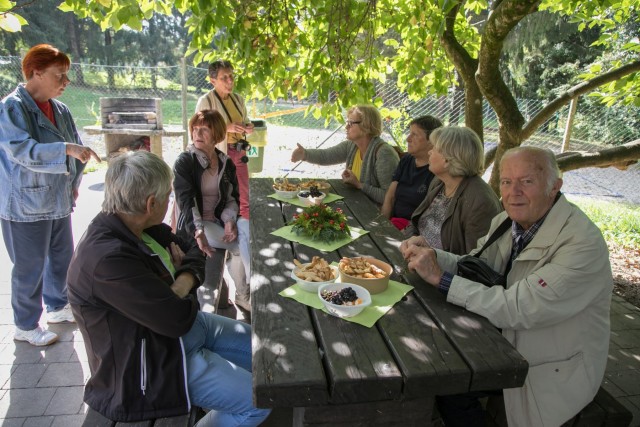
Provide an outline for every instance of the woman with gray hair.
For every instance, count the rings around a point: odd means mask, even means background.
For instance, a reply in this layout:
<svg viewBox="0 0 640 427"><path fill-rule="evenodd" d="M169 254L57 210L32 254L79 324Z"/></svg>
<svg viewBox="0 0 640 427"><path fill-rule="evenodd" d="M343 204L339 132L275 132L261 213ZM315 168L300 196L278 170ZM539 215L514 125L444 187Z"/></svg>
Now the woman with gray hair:
<svg viewBox="0 0 640 427"><path fill-rule="evenodd" d="M402 243L401 248L412 244L442 249L455 254L465 254L475 247L478 239L486 234L492 218L502 210L499 200L489 185L479 175L483 172L484 158L483 143L473 130L463 127L441 127L431 132L430 139L433 147L429 154L429 168L435 176L429 187L426 197L414 212L411 219L412 225L406 228L408 235L415 235Z"/></svg>
<svg viewBox="0 0 640 427"><path fill-rule="evenodd" d="M112 158L105 179L105 197L102 211L93 220L79 243L70 265L68 275L69 302L85 342L91 375L85 386L84 400L92 408L111 420L130 422L188 414L193 404L209 410L198 426L257 426L268 416L269 410L254 407L252 397L251 351L251 326L233 319L199 311L195 290L201 284L204 273L204 257L197 245L177 237L163 221L167 211L172 181L171 170L162 159L148 152L140 151Z"/></svg>
<svg viewBox="0 0 640 427"><path fill-rule="evenodd" d="M343 141L335 146L324 149L305 149L299 143L291 156L291 162L305 161L320 165L332 165L346 161L345 168L342 174L342 181L362 191L377 204L382 204L387 190L391 184L394 172L399 162L399 157L395 150L380 137L382 130L382 118L376 107L369 105L358 105L348 109L346 123L347 140Z"/></svg>

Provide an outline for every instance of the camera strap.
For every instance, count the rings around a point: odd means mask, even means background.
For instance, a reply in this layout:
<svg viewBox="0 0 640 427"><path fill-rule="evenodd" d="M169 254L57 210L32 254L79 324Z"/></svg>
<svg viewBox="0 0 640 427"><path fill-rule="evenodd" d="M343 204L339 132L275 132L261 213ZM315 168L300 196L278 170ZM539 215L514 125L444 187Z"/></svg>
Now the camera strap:
<svg viewBox="0 0 640 427"><path fill-rule="evenodd" d="M229 120L229 122L232 122L232 118L223 101L219 94L214 89L213 91L215 96L217 97L223 109ZM233 104L237 111L244 120L243 113L239 107L232 93L229 96ZM243 138L246 138L246 133L243 132Z"/></svg>

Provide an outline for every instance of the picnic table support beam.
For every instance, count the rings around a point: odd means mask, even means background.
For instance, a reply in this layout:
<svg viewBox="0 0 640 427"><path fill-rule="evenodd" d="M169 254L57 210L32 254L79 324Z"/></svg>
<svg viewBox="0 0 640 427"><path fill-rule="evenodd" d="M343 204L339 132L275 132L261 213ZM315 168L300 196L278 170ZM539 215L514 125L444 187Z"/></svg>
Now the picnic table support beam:
<svg viewBox="0 0 640 427"><path fill-rule="evenodd" d="M344 425L377 425L410 427L415 426L427 427L432 425L432 410L435 400L433 396L412 400L396 400L342 405L320 406L293 408L293 427L300 427L306 426L313 427Z"/></svg>

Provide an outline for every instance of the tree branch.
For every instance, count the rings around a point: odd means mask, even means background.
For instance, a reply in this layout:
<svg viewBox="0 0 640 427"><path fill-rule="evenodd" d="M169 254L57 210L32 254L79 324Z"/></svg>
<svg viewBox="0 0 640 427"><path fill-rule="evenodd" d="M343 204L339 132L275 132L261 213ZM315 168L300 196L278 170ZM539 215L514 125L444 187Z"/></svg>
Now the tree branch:
<svg viewBox="0 0 640 427"><path fill-rule="evenodd" d="M447 56L454 65L465 85L465 122L467 126L475 131L483 140L482 103L482 95L475 78L475 74L478 67L478 60L472 57L468 53L456 38L454 29L456 17L460 10L464 2L458 2L455 6L451 8L445 17L445 30L441 37L441 42Z"/></svg>
<svg viewBox="0 0 640 427"><path fill-rule="evenodd" d="M606 148L595 152L565 152L556 156L559 168L563 171L568 171L588 167L602 167L615 166L623 169L631 163L635 163L640 157L640 139L639 139L623 145L610 148Z"/></svg>
<svg viewBox="0 0 640 427"><path fill-rule="evenodd" d="M526 140L545 122L558 110L563 106L567 104L573 99L592 91L596 88L602 85L619 79L629 74L640 71L640 60L633 62L578 84L574 86L549 103L540 111L523 127L522 134L522 139Z"/></svg>

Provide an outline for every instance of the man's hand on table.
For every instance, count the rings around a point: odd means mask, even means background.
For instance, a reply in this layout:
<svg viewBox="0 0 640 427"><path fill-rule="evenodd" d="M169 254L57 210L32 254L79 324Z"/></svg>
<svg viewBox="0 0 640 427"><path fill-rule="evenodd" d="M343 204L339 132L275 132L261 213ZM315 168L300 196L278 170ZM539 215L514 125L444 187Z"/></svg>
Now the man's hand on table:
<svg viewBox="0 0 640 427"><path fill-rule="evenodd" d="M432 285L437 287L443 272L438 264L435 251L429 247L414 245L410 245L402 252L407 264L408 268L416 272L423 280Z"/></svg>

